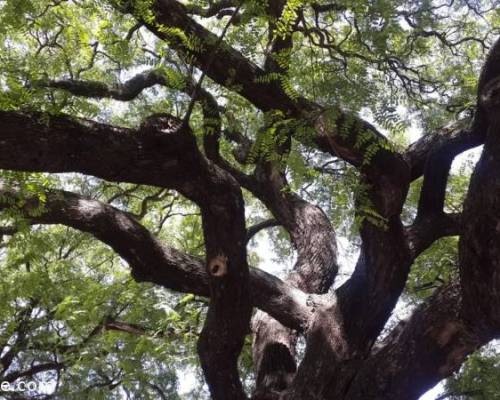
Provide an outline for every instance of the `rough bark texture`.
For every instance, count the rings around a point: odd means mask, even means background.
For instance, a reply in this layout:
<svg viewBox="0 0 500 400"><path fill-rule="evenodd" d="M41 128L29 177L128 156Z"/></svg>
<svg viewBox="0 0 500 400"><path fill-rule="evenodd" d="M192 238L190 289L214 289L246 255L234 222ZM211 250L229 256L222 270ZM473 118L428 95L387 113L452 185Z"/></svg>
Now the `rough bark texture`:
<svg viewBox="0 0 500 400"><path fill-rule="evenodd" d="M165 114L148 117L138 129L127 129L69 117L0 110L0 168L19 171L76 172L108 180L156 186L177 191L201 208L206 260L199 260L165 245L129 214L78 194L55 190L46 192L47 200L40 212L37 198L27 198L20 207L17 201L23 192L0 181L0 211L14 204L31 224L63 224L92 234L128 261L135 280L152 282L170 289L210 297L210 307L198 345L200 360L212 397L216 400L246 399L236 363L250 328L254 336L253 353L257 379L253 400L325 400L416 399L427 389L459 368L466 356L500 334L500 82L500 41L493 46L479 80L477 113L472 121L463 121L428 134L400 154L372 124L338 107L326 107L299 96L291 98L278 82L264 83L259 78L270 72L287 73L287 67L275 61L277 53L293 48L292 37L269 37L269 53L261 68L225 43L190 16L210 17L238 7L233 1L214 2L206 9L186 6L175 0L152 1L152 15L146 19L126 1L128 11L174 50L187 63L197 67L213 81L229 90L237 84L239 94L261 111L280 110L288 117L306 121L315 133L302 144L343 160L358 169L364 190L356 199L357 214L362 218L360 255L351 278L336 290L331 290L338 270L336 234L324 210L291 191L280 163L258 158L253 173L244 173L221 156L219 146L222 123L216 99L201 87L192 100L202 103L205 133L202 151L187 122ZM436 240L447 235L460 235L460 279L439 290L382 341L378 340L403 291L414 259ZM246 243L260 229L279 225L288 232L298 260L285 281L248 266ZM147 71L114 88L95 81L51 80L33 82L34 86L67 91L73 95L129 101L151 85L171 86L157 71ZM447 214L443 208L450 165L457 154L484 142L484 150L471 181L463 214ZM242 187L250 191L273 214L273 219L246 229ZM403 226L401 214L410 183L423 175L423 184L416 217L410 226ZM225 135L238 145L235 159L246 164L251 141L234 131ZM269 27L273 27L287 3L283 1L268 1ZM191 46L165 31L165 26L179 29L197 39L204 46ZM282 158L289 152L294 132L285 132L285 140L273 149ZM301 333L307 342L303 359L297 366L296 341ZM183 92L192 94L193 83L187 79ZM311 5L314 13L322 13L327 5ZM12 234L16 231L7 226L0 234ZM251 322L252 306L259 309Z"/></svg>
<svg viewBox="0 0 500 400"><path fill-rule="evenodd" d="M500 39L492 49L481 76L478 92L480 112L485 121L478 125L486 136L483 152L472 176L467 198L464 205L464 232L460 240L460 275L464 300L464 311L466 318L479 326L486 336L498 336L500 332L500 317L498 310L500 303L500 196L500 136L500 85L498 84L500 76Z"/></svg>
<svg viewBox="0 0 500 400"><path fill-rule="evenodd" d="M389 400L404 399L418 399L421 394L455 371L468 354L484 343L471 326L461 318L460 286L456 282L438 290L424 305L417 309L409 320L404 322L397 333L388 340L384 347L372 355L360 368L344 398L359 400L370 399L385 399Z"/></svg>

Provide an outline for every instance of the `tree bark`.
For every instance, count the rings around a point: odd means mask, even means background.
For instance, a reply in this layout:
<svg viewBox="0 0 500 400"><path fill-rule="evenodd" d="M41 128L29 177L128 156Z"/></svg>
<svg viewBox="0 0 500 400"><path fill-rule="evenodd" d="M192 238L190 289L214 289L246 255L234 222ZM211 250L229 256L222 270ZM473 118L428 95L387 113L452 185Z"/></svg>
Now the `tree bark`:
<svg viewBox="0 0 500 400"><path fill-rule="evenodd" d="M303 144L348 162L358 170L364 190L357 198L356 211L361 220L361 253L351 278L334 292L329 293L338 269L335 231L322 209L289 191L286 174L278 164L259 159L252 174L243 173L222 158L218 148L222 125L216 100L206 91L202 102L205 130L216 129L216 135L203 137L204 154L187 123L168 115L151 116L138 129L127 129L68 117L0 110L0 168L22 171L77 172L113 181L152 185L175 190L198 205L201 211L206 258L203 262L166 246L128 214L100 202L62 191L49 191L43 208L34 196L17 206L31 224L64 224L89 233L110 246L129 263L135 280L153 282L172 289L211 297L210 306L198 346L201 363L212 397L217 400L246 399L236 364L249 328L252 306L260 308L253 321L254 338L253 355L258 378L254 399L307 400L416 399L427 389L456 370L467 355L500 334L500 130L500 41L493 46L479 80L477 112L470 127L460 123L419 139L401 155L372 124L338 107L324 107L300 96L292 98L278 82L264 83L261 78L271 71L286 74L287 68L274 61L273 54L293 47L292 38L269 37L271 53L261 68L224 42L190 16L194 13L205 17L236 5L230 1L201 10L174 0L152 0L151 16L142 15L127 1L127 8L151 31L166 42L187 62L227 89L237 84L238 93L262 111L280 110L287 118L301 120L315 130L311 139L298 138ZM459 257L460 281L448 283L417 309L408 320L395 328L379 346L374 346L402 294L414 259L439 237L460 234ZM253 233L246 230L242 186L263 202L280 226L287 230L298 255L296 264L285 282L248 266L246 244ZM453 158L459 153L485 142L484 150L473 175L462 215L446 214L444 208L447 179ZM128 101L153 84L170 85L163 77L150 70L113 89L98 82L50 81L36 84L88 97L107 97ZM405 227L400 218L410 183L423 175L424 179L416 217L411 226ZM0 182L0 210L13 204L21 192ZM295 349L298 333L306 335L305 357L297 368ZM286 6L286 1L269 1L270 27ZM191 46L164 27L180 29L184 35L199 40L200 46ZM276 151L282 157L290 148L292 134L287 134L285 144ZM312 5L316 15L330 5ZM217 120L213 127L208 124L210 117ZM1 363L13 362L6 356Z"/></svg>

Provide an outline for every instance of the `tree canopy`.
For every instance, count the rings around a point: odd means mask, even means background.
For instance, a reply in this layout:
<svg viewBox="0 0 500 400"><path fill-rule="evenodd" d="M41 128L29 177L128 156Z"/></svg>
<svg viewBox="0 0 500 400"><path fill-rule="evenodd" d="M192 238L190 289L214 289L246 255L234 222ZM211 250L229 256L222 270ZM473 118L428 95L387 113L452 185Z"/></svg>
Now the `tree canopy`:
<svg viewBox="0 0 500 400"><path fill-rule="evenodd" d="M497 0L2 0L0 4L0 308L0 383L37 382L37 390L0 392L6 399L110 399L325 400L416 399L444 379L442 399L494 399L498 397L500 356L494 340L500 337L500 6Z"/></svg>

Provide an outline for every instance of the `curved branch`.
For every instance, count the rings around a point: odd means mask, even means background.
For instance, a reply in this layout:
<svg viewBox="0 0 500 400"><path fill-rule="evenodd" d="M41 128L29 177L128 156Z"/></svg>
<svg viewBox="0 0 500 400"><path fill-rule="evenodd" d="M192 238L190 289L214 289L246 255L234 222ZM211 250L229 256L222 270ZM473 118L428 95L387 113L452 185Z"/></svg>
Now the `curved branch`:
<svg viewBox="0 0 500 400"><path fill-rule="evenodd" d="M251 240L254 236L262 230L268 228L273 227L280 226L280 223L275 219L267 219L255 224L256 225L250 226L247 230L247 242Z"/></svg>
<svg viewBox="0 0 500 400"><path fill-rule="evenodd" d="M20 378L27 377L31 377L34 375L44 372L55 370L55 371L63 369L66 366L62 363L56 362L49 362L37 364L26 370L20 371L15 371L4 376L3 380L7 382L13 382Z"/></svg>
<svg viewBox="0 0 500 400"><path fill-rule="evenodd" d="M416 310L398 333L392 336L387 344L364 363L349 386L346 399L351 400L368 400L380 398L380 387L384 387L384 397L397 399L402 398L410 400L418 399L420 395L459 368L466 356L488 341L477 333L477 330L461 317L461 296L459 282L454 282L439 290L425 303Z"/></svg>
<svg viewBox="0 0 500 400"><path fill-rule="evenodd" d="M454 124L440 129L436 132L428 133L409 146L403 155L411 170L411 180L417 179L423 175L426 162L430 153L446 155L453 158L465 151L482 144L483 140L480 135L467 127L471 120L461 120Z"/></svg>
<svg viewBox="0 0 500 400"><path fill-rule="evenodd" d="M188 131L173 132L162 128L161 124L145 124L138 129L121 128L86 120L79 120L64 116L52 116L47 114L0 111L0 168L22 171L59 172L77 172L96 176L107 180L152 185L168 188L176 188L190 198L197 197L195 187L190 188L186 183L205 167L197 152L195 141ZM182 177L175 175L182 170ZM168 127L168 118L164 127Z"/></svg>
<svg viewBox="0 0 500 400"><path fill-rule="evenodd" d="M208 274L205 269L203 261L160 243L151 233L128 214L104 203L64 191L49 191L47 195L47 199L41 210L43 214L35 218L31 215L33 210L37 210L40 205L37 199L27 199L27 204L22 211L32 224L62 224L91 234L109 246L128 262L133 276L137 281L150 282L175 291L194 294L206 297L210 294ZM311 308L306 304L307 295L270 274L252 267L250 271L251 298L254 305L273 316L287 326L301 331L306 328L311 315ZM9 188L0 182L0 194L4 200L0 205L0 209L11 206L12 201L4 201L18 199L19 194L15 189Z"/></svg>
<svg viewBox="0 0 500 400"><path fill-rule="evenodd" d="M210 389L216 398L222 396L227 387L232 387L235 400L245 398L237 368L237 360L247 332L251 314L251 309L246 248L246 232L244 216L244 205L241 190L235 179L205 158L198 149L195 138L188 126L170 115L155 115L147 119L138 130L123 129L87 121L78 121L63 117L54 117L37 114L29 115L12 112L0 112L0 142L2 149L0 168L34 171L61 172L80 172L111 180L119 180L134 183L150 183L161 187L174 189L198 204L201 210L207 260L211 302L198 347ZM24 156L19 157L19 148Z"/></svg>
<svg viewBox="0 0 500 400"><path fill-rule="evenodd" d="M433 244L437 240L446 236L457 236L462 233L461 214L456 214L440 213L438 214L424 217L407 228L406 229L406 233L408 240L410 250L414 259Z"/></svg>
<svg viewBox="0 0 500 400"><path fill-rule="evenodd" d="M188 127L180 129L181 121L169 115L152 115L137 129L123 128L65 116L56 116L40 113L25 113L9 111L0 111L0 168L20 171L57 172L77 172L95 176L106 180L151 185L166 188L175 189L188 198L203 206L212 195L218 196L223 185L228 190L235 184L225 172L210 163L199 151L194 137Z"/></svg>
<svg viewBox="0 0 500 400"><path fill-rule="evenodd" d="M135 98L145 89L157 85L161 85L174 88L178 88L178 83L170 82L167 75L160 70L155 69L137 74L127 81L122 84L111 86L98 81L64 80L40 80L34 81L31 85L34 87L44 87L64 90L74 95L78 96L94 98L110 98L121 101L129 101Z"/></svg>
<svg viewBox="0 0 500 400"><path fill-rule="evenodd" d="M479 139L479 135L473 134L471 130L463 127L465 121L461 121L450 127L445 128L439 133L421 139L411 146L406 154L408 163L413 164L412 173L412 178L416 178L421 171L424 176L418 204L417 214L412 225L406 229L410 248L413 259L426 249L436 240L444 236L457 235L461 233L460 215L444 213L444 205L449 172L453 161L456 156L475 144ZM424 163L423 170L420 164Z"/></svg>
<svg viewBox="0 0 500 400"><path fill-rule="evenodd" d="M424 169L424 176L422 188L420 194L415 222L416 224L422 219L430 216L442 214L444 206L447 185L449 173L455 154L448 152L443 152L441 148L429 152Z"/></svg>
<svg viewBox="0 0 500 400"><path fill-rule="evenodd" d="M322 294L327 292L333 283L338 270L336 239L335 232L328 218L321 208L304 200L287 189L286 174L270 162L263 161L258 164L255 172L256 188L249 188L266 206L282 226L289 232L292 243L297 251L297 261L287 278L286 282L308 293ZM290 385L297 371L295 357L296 334L263 313L257 313L252 322L254 333L253 353L254 363L257 373L257 388L256 395L260 396L275 390L281 391Z"/></svg>
<svg viewBox="0 0 500 400"><path fill-rule="evenodd" d="M208 77L225 87L238 86L238 92L259 108L263 110L280 109L284 110L296 108L296 104L282 89L278 83L261 83L258 78L264 76L264 71L226 43L217 47L218 37L188 16L189 8L174 0L157 0L153 2L152 9L154 20L143 21L145 26L161 39L165 40L185 59L192 64L205 71ZM199 40L200 45L190 46L187 37L193 37ZM133 9L128 9L129 12L139 14L135 16L142 21L144 16L137 12ZM183 34L178 35L169 28L179 29ZM214 61L208 65L208 61L213 57Z"/></svg>

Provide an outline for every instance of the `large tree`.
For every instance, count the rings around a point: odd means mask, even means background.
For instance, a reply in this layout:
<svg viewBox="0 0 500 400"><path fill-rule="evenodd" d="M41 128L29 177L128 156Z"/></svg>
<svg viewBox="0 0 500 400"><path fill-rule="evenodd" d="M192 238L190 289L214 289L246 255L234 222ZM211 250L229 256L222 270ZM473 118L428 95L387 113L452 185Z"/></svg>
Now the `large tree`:
<svg viewBox="0 0 500 400"><path fill-rule="evenodd" d="M145 363L136 350L149 336L171 344L172 352L197 331L181 324L182 317L196 319L210 301L196 347L205 380L213 399L414 399L461 367L467 356L500 335L500 41L496 41L500 19L496 1L383 0L379 1L239 0L201 1L153 0L9 0L1 2L0 186L1 234L6 237L1 257L6 278L2 281L6 318L1 337L1 379L11 382L41 374L55 383L53 396L72 397L60 375L84 392L102 387L109 394L120 384L131 397L147 396L145 387L134 393L130 375L143 367L152 396L175 398L175 375L165 354L151 350ZM267 229L277 250L293 255L294 265L280 278L260 269L253 237ZM412 296L417 305L407 319L391 323L397 301L433 274L425 296ZM186 306L194 297L182 298L176 319L162 320L155 305L166 300L164 290L196 295L197 303ZM464 171L452 172L455 156L480 145L485 146L468 183ZM336 275L347 262L339 257L337 239L352 240L352 254L360 254L346 280ZM239 358L250 334L255 382L250 391L241 376L249 366ZM140 341L131 347L93 341L109 331L132 335ZM73 312L76 299L86 307L85 322ZM133 281L122 275L120 259L128 264ZM409 133L421 130L421 136L409 145ZM443 252L450 256L446 265L438 261ZM101 366L97 360L108 357L114 361ZM144 327L156 319L162 327ZM183 249L171 247L176 240Z"/></svg>

